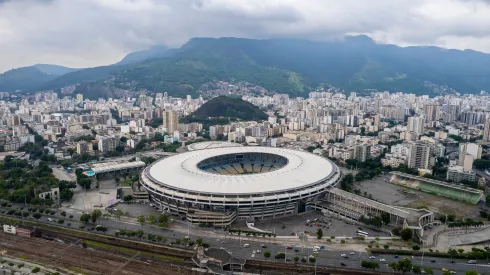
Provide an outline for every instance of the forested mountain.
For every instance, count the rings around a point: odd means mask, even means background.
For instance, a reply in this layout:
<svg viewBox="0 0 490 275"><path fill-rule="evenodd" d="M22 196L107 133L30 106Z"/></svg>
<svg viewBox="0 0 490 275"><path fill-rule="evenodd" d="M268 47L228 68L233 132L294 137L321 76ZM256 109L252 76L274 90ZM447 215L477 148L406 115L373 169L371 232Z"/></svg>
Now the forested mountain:
<svg viewBox="0 0 490 275"><path fill-rule="evenodd" d="M310 89L322 84L330 85L350 91L362 92L366 89L401 91L409 93L429 94L433 91L423 84L427 82L437 85L446 85L462 93L476 93L482 90L490 91L490 55L470 50L463 51L446 49L435 47L400 47L392 45L377 44L367 36L350 36L341 41L323 42L284 39L262 40L231 38L194 38L178 49L158 48L129 55L117 65L99 67L71 72L56 78L33 75L35 85L23 86L23 82L15 82L18 86L10 84L10 89L0 86L0 90L4 90L41 88L57 89L67 85L91 81L101 81L111 78L103 85L128 88L145 88L151 91L167 91L170 95L179 96L188 94L195 95L202 84L215 80L242 80L262 86L267 89L296 96L307 95ZM0 74L0 85L5 76Z"/></svg>
<svg viewBox="0 0 490 275"><path fill-rule="evenodd" d="M188 120L192 121L193 118L197 119L218 118L234 118L242 120L262 120L267 119L267 115L261 110L256 106L249 102L245 101L238 97L234 96L219 96L210 100L205 103L199 108L194 112L188 116Z"/></svg>

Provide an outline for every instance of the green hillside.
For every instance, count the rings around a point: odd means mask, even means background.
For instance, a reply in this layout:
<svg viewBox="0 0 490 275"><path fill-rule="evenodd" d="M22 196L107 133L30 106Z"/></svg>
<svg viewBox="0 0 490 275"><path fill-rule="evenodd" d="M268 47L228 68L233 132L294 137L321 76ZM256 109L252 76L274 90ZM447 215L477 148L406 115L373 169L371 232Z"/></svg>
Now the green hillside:
<svg viewBox="0 0 490 275"><path fill-rule="evenodd" d="M214 120L219 122L221 120L263 120L267 119L267 115L256 106L238 97L230 96L220 96L212 99L203 104L200 108L188 116L182 119L182 123L199 122L206 124L210 121Z"/></svg>
<svg viewBox="0 0 490 275"><path fill-rule="evenodd" d="M156 92L166 91L173 96L197 95L202 84L215 80L231 81L235 80L246 81L262 86L269 90L294 96L306 96L311 89L321 84L330 85L350 91L362 92L366 89L372 89L421 94L431 94L431 90L423 85L425 81L438 85L446 85L462 93L477 93L483 90L490 91L490 55L474 51L449 50L436 47L401 47L376 43L366 36L352 36L340 41L328 41L318 42L303 40L280 39L262 40L231 38L194 38L180 48L168 50L163 49L144 51L130 55L124 60L125 65L112 65L81 70L65 74L54 79L48 75L32 75L33 81L15 81L15 79L25 79L25 76L19 77L12 76L11 71L9 82L5 86L6 73L0 76L0 90L9 91L19 89L57 89L67 85L88 82L104 83L107 87L142 88ZM84 92L85 87L93 87L90 85L81 86L79 92ZM94 95L95 90L91 89L90 95Z"/></svg>

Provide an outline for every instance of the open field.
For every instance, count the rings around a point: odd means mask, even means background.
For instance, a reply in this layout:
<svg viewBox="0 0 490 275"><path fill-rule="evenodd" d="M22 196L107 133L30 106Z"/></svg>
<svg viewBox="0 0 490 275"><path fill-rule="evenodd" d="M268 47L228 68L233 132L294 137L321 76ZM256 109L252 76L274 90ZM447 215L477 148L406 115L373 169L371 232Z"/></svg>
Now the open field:
<svg viewBox="0 0 490 275"><path fill-rule="evenodd" d="M371 195L372 199L391 205L401 206L413 208L427 207L432 211L436 213L441 213L448 214L452 213L461 218L464 217L479 217L479 208L476 206L453 200L411 189L402 187L389 183L390 175L386 175L354 184L354 188L360 189L363 196L367 196Z"/></svg>

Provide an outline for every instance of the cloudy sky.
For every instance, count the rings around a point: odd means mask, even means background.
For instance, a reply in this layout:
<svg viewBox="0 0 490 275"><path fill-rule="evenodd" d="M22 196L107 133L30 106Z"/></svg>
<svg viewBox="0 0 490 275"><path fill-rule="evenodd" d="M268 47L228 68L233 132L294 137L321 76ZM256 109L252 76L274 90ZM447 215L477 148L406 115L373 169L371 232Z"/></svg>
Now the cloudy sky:
<svg viewBox="0 0 490 275"><path fill-rule="evenodd" d="M337 39L346 34L367 34L380 43L391 43L401 45L434 45L451 48L479 50L490 53L490 0L0 0L0 73L13 68L40 63L58 64L73 67L86 67L110 64L119 60L128 52L149 48L153 45L179 46L192 37L216 37L227 36L255 38L293 37L318 40Z"/></svg>

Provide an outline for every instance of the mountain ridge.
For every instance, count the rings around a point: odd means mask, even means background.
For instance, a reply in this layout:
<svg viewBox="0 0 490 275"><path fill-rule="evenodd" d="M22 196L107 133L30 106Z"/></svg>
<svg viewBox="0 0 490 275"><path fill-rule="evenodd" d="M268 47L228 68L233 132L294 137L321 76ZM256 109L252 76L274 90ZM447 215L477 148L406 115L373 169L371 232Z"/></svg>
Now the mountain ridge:
<svg viewBox="0 0 490 275"><path fill-rule="evenodd" d="M379 44L366 35L349 36L337 41L313 41L297 39L271 39L259 40L243 38L193 38L176 50L159 47L129 54L117 64L74 71L55 78L49 77L40 78L28 90L17 82L9 87L18 90L32 91L36 89L58 89L67 85L90 82L102 82L109 87L124 87L134 89L146 89L150 91L165 91L174 96L197 95L201 85L211 81L222 80L226 81L241 80L259 85L269 90L296 96L306 96L311 89L323 84L329 85L349 91L361 92L371 89L434 95L434 91L425 84L446 85L462 93L477 93L481 90L490 90L490 54L469 50L459 50L420 46L401 47L389 44ZM2 75L0 75L0 88L2 88ZM448 93L442 90L438 92Z"/></svg>

